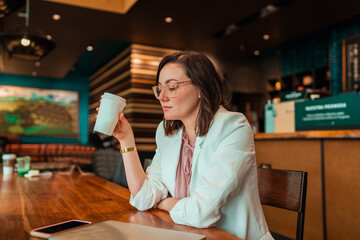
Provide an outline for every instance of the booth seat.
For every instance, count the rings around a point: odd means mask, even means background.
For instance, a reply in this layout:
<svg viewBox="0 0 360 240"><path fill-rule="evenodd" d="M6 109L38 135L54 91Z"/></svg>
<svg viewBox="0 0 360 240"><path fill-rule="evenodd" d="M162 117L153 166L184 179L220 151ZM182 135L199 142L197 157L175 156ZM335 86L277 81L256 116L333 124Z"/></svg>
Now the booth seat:
<svg viewBox="0 0 360 240"><path fill-rule="evenodd" d="M88 146L75 144L29 144L13 143L11 144L7 144L5 148L5 153L14 153L18 156L30 156L32 162L65 162L71 164L81 164L88 165L92 164L94 154L96 149L92 146Z"/></svg>

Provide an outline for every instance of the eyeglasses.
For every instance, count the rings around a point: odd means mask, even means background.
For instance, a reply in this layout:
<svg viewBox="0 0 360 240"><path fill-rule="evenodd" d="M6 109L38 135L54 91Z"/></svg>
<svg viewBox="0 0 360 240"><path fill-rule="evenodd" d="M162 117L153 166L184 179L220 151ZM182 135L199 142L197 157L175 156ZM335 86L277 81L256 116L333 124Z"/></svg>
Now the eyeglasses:
<svg viewBox="0 0 360 240"><path fill-rule="evenodd" d="M179 82L171 81L166 83L165 82L164 86L160 85L153 86L152 88L154 92L155 97L158 99L164 87L166 93L168 97L176 97L177 93L178 86L179 84L191 82L192 81L185 81Z"/></svg>

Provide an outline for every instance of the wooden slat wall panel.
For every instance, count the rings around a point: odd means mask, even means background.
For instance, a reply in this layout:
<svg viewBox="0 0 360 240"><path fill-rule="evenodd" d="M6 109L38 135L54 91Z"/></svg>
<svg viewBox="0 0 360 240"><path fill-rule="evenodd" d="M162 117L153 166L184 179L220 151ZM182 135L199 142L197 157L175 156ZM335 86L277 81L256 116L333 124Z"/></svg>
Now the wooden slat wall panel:
<svg viewBox="0 0 360 240"><path fill-rule="evenodd" d="M159 103L154 96L151 87L155 85L155 81L158 64L165 55L175 52L176 50L148 46L136 44L131 44L130 46L91 76L90 80L89 119L89 132L93 131L95 120L96 109L99 105L100 96L105 92L112 93L127 99L127 105L123 112L132 126L139 151L154 151L156 147L155 142L155 137L156 127L163 117L163 113Z"/></svg>
<svg viewBox="0 0 360 240"><path fill-rule="evenodd" d="M122 59L130 54L131 47L129 47L126 49L113 59L102 67L95 73L91 76L90 81L91 82L92 82L96 79L100 77L100 75L101 75L112 67L116 64L122 60L120 59Z"/></svg>

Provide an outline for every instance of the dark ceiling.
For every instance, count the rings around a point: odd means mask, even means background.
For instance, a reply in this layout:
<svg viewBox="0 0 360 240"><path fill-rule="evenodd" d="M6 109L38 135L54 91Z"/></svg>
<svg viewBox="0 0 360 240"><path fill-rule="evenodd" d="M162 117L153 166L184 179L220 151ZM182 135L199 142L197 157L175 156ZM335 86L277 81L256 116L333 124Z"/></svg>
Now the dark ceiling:
<svg viewBox="0 0 360 240"><path fill-rule="evenodd" d="M0 73L30 75L36 70L38 77L64 78L85 55L98 54L90 58L97 63L89 63L89 69L97 68L104 59L116 54L123 46L125 42L137 43L169 48L198 50L211 54L223 59L240 59L252 54L254 50L262 51L276 47L289 41L328 27L334 24L360 15L360 0L256 0L252 1L238 0L224 0L220 1L200 0L138 0L127 14L123 15L60 4L39 0L31 0L30 11L30 26L41 29L45 33L51 35L57 47L40 61L41 65L37 68L33 62L28 62L15 59L2 52L0 63ZM2 30L6 31L25 24L25 20L17 16L19 12L26 12L24 6L2 19ZM87 45L94 45L95 49L92 53L86 53ZM62 16L59 21L54 21L51 16L56 13ZM173 23L165 23L164 18L169 16L173 18ZM261 37L266 33L270 35L270 39L266 41Z"/></svg>

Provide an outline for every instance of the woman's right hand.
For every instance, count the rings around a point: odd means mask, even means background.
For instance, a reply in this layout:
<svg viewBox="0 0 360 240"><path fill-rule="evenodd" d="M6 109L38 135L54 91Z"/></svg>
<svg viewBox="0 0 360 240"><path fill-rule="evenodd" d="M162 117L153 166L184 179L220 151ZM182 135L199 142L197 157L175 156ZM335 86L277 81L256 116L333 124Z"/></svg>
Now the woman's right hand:
<svg viewBox="0 0 360 240"><path fill-rule="evenodd" d="M129 147L133 147L135 144L133 132L131 126L125 117L123 113L120 113L118 119L118 121L114 130L113 135L114 137L118 139L123 149L124 148Z"/></svg>

